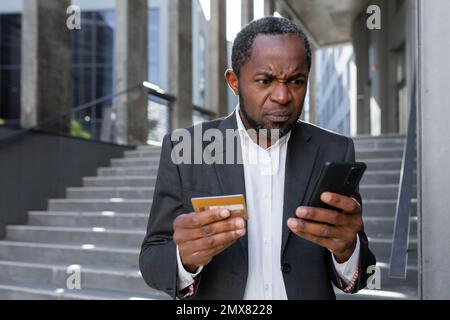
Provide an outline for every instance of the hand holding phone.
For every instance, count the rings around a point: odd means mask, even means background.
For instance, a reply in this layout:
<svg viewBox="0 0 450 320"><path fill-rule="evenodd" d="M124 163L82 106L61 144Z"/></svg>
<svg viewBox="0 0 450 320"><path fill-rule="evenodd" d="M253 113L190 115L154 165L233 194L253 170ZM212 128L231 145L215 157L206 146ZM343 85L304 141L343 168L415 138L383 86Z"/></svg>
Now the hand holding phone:
<svg viewBox="0 0 450 320"><path fill-rule="evenodd" d="M340 163L326 162L318 178L313 187L313 191L304 206L297 208L295 216L288 219L287 224L291 231L298 236L304 239L326 248L333 254L338 263L342 263L348 260L354 252L357 241L357 233L363 229L362 213L361 206L357 205L355 200L349 198L357 192L358 185L366 168L365 163ZM323 193L327 193L322 197L328 204L324 203L321 199Z"/></svg>
<svg viewBox="0 0 450 320"><path fill-rule="evenodd" d="M366 164L361 162L351 163L326 162L323 167L319 176L313 188L313 191L307 203L308 206L329 209L335 209L335 208L321 201L321 194L325 192L330 192L348 196L354 195L357 191L359 183L366 169Z"/></svg>

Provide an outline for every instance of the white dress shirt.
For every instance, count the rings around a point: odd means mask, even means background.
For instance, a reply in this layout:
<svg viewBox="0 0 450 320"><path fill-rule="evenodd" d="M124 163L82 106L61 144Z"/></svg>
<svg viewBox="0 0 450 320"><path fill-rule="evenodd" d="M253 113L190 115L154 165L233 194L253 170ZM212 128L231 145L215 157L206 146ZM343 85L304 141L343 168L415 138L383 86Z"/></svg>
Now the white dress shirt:
<svg viewBox="0 0 450 320"><path fill-rule="evenodd" d="M253 141L244 126L239 113L239 105L235 112L242 150L247 209L249 218L247 222L248 248L248 275L244 299L262 300L269 299L283 300L287 299L280 262L283 223L287 223L283 218L284 188L286 155L290 132L281 138L269 148L265 149L261 147ZM359 257L359 238L357 237L356 249L348 261L340 264L332 257L338 275L345 281L349 283L357 270ZM178 289L184 289L193 283L195 277L202 271L202 266L193 274L186 271L183 267L177 246L178 276Z"/></svg>

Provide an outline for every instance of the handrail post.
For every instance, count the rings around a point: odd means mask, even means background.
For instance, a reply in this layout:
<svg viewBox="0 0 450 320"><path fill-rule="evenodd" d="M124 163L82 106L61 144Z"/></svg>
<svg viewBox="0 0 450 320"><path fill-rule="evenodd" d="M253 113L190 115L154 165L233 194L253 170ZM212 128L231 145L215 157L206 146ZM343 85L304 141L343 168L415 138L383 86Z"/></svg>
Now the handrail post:
<svg viewBox="0 0 450 320"><path fill-rule="evenodd" d="M393 238L391 251L390 262L389 277L406 279L409 236L411 203L413 187L413 180L415 148L416 122L416 81L414 76L413 85L411 95L407 136L406 139L400 177L398 198L396 211Z"/></svg>

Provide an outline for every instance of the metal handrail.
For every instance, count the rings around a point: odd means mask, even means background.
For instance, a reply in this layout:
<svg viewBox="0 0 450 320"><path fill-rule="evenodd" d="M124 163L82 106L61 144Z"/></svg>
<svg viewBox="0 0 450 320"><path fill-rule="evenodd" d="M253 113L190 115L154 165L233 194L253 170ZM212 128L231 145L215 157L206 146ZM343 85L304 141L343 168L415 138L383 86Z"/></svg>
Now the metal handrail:
<svg viewBox="0 0 450 320"><path fill-rule="evenodd" d="M147 88L150 95L152 95L167 101L169 102L173 102L176 101L176 97L173 95L167 93L162 89L156 85L153 84L147 81L145 81L144 83L143 81L143 86Z"/></svg>
<svg viewBox="0 0 450 320"><path fill-rule="evenodd" d="M149 94L170 102L177 100L175 96L148 87L143 84L140 84L109 95L104 96L89 102L81 105L64 114L55 116L47 119L33 126L21 129L13 133L5 135L0 137L0 144L5 143L15 138L17 138L33 130L36 130L42 127L50 124L55 123L78 112L88 109L96 105L135 90L144 87L147 89Z"/></svg>
<svg viewBox="0 0 450 320"><path fill-rule="evenodd" d="M416 77L414 72L412 91L411 94L408 127L401 169L399 190L397 202L393 238L390 260L389 278L397 278L406 279L409 237L411 202L413 191L414 164L415 154L416 118Z"/></svg>
<svg viewBox="0 0 450 320"><path fill-rule="evenodd" d="M212 117L216 117L217 113L211 110L207 109L206 109L197 105L193 105L193 110L205 115Z"/></svg>

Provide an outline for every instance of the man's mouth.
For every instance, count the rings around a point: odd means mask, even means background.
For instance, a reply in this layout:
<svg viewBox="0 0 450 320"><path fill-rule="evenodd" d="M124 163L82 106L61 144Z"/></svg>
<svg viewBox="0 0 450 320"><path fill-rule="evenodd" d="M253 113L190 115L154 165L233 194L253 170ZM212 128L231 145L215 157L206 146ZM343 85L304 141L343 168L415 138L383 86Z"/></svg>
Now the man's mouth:
<svg viewBox="0 0 450 320"><path fill-rule="evenodd" d="M290 113L282 112L274 112L267 115L268 119L272 122L283 122L288 121L291 115Z"/></svg>

